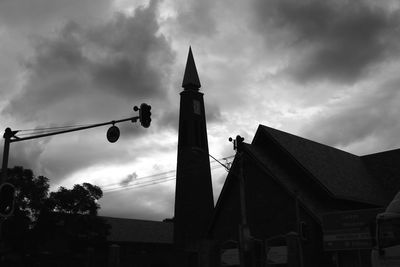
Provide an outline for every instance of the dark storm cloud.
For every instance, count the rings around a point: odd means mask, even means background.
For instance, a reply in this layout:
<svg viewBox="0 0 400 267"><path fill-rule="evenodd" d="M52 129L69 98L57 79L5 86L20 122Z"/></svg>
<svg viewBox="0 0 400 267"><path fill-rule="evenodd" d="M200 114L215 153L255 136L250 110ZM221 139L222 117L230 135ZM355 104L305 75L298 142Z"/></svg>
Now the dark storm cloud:
<svg viewBox="0 0 400 267"><path fill-rule="evenodd" d="M102 60L93 64L92 73L97 86L99 86L106 90L114 90L113 93L120 93L125 96L130 95L142 97L157 96L162 97L167 91L163 86L163 82L169 72L170 65L172 64L175 56L163 35L158 35L159 26L157 21L155 12L157 6L156 1L151 1L148 8L140 8L135 11L135 15L128 19L124 14L119 14L112 23L95 29L88 34L89 38L100 49L108 52L108 55Z"/></svg>
<svg viewBox="0 0 400 267"><path fill-rule="evenodd" d="M256 0L254 5L256 17L255 24L259 32L270 42L277 42L293 50L287 67L284 71L300 82L304 82L320 80L329 80L342 83L353 83L368 73L371 67L393 56L397 56L398 29L400 24L398 17L399 11L380 8L378 5L371 5L366 1L326 1L310 0L306 1L284 0Z"/></svg>
<svg viewBox="0 0 400 267"><path fill-rule="evenodd" d="M131 155L124 147L130 146L127 140L122 139L113 144L108 142L107 141L104 134L104 139L93 138L90 132L84 134L86 135L77 140L68 140L66 139L60 142L61 137L54 137L57 138L52 145L47 146L45 151L40 156L40 158L34 158L30 161L35 161L39 160L40 164L38 171L47 176L54 182L62 180L69 175L92 166L108 166L114 164L125 164L133 161L136 159L136 155ZM24 143L25 147L29 147L32 143Z"/></svg>
<svg viewBox="0 0 400 267"><path fill-rule="evenodd" d="M26 66L29 77L23 90L20 94L13 98L3 111L25 120L30 119L41 112L57 112L57 105L70 100L72 108L79 108L73 104L74 100L81 101L85 97L89 100L91 95L107 97L108 93L116 97L132 99L137 98L162 98L167 90L163 87L163 82L174 59L174 54L163 35L157 34L158 26L155 13L157 6L157 1L151 1L148 7L137 8L134 16L128 16L121 14L116 15L112 21L104 25L85 28L73 22L68 23L56 38L47 39L43 38L36 44L35 54L33 58ZM90 106L85 109L98 109L103 107Z"/></svg>
<svg viewBox="0 0 400 267"><path fill-rule="evenodd" d="M61 0L42 0L38 1L16 0L2 0L0 3L0 22L4 25L13 28L17 28L22 31L29 30L29 34L43 30L43 28L47 28L54 27L56 21L63 20L77 20L82 23L93 23L103 19L109 15L109 13L111 3L107 0L71 0L67 1Z"/></svg>
<svg viewBox="0 0 400 267"><path fill-rule="evenodd" d="M138 177L137 173L135 172L133 173L128 175L120 181L119 185L122 186L126 186L128 185Z"/></svg>
<svg viewBox="0 0 400 267"><path fill-rule="evenodd" d="M48 40L42 39L38 41L36 48L36 53L34 58L31 62L27 62L25 66L30 75L22 92L12 99L2 112L7 113L23 120L27 120L31 119L39 112L53 105L63 101L67 98L77 94L84 88L85 72L88 63L79 49L81 45L79 40L74 36L73 32L77 29L77 25L70 23L62 31L59 38L55 40Z"/></svg>
<svg viewBox="0 0 400 267"><path fill-rule="evenodd" d="M379 140L379 143L375 149L390 149L394 147L399 147L400 143L398 137L400 133L399 118L400 109L398 104L400 100L400 92L398 89L400 85L400 80L396 79L385 83L372 90L364 90L352 98L329 107L326 112L318 114L310 124L305 125L303 133L305 137L333 146L346 147L369 138L375 138Z"/></svg>
<svg viewBox="0 0 400 267"><path fill-rule="evenodd" d="M28 146L21 143L15 143L11 145L9 157L9 168L16 166L23 166L24 168L36 170L41 168L41 167L36 160L41 156L45 149L48 140L44 139L39 142L35 142ZM41 175L43 174L35 173L35 175Z"/></svg>
<svg viewBox="0 0 400 267"><path fill-rule="evenodd" d="M162 103L156 108L160 112L169 105L166 95L168 83L164 83L168 78L171 65L175 62L175 55L166 39L159 32L156 12L159 1L150 1L149 6L137 8L133 15L116 14L111 20L95 25L83 25L73 21L66 23L59 33L49 37L35 37L34 55L25 63L26 77L22 90L11 98L1 111L3 115L14 118L19 128L26 123L36 126L49 126L81 124L102 122L136 115L132 109L133 105L143 102ZM67 175L94 164L111 163L116 158L119 164L135 159L125 151L121 152L121 147L108 147L98 143L98 137L93 143L91 137L84 136L90 140L59 141L63 138L57 137L57 141L48 146L44 144L39 146L34 142L25 142L14 160L10 159L10 164L23 164L36 169L39 174L48 175L57 180L65 178ZM121 139L118 144L129 139L127 133L135 133L138 140L145 131L139 125L121 124ZM41 166L37 167L40 158ZM100 140L107 142L105 138Z"/></svg>
<svg viewBox="0 0 400 267"><path fill-rule="evenodd" d="M178 8L178 13L177 22L180 29L187 34L196 36L200 37L200 36L204 35L209 37L215 33L216 33L216 18L218 18L218 14L215 13L215 6L218 2L211 0L205 0L199 1L193 0L191 1L184 1Z"/></svg>

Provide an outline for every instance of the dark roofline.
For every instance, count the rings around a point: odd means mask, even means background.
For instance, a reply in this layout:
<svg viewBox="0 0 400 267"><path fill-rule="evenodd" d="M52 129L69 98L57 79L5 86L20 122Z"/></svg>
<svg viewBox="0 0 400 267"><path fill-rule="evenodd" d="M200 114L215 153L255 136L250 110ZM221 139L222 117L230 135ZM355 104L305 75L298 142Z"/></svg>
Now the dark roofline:
<svg viewBox="0 0 400 267"><path fill-rule="evenodd" d="M284 147L266 130L268 129L273 129L271 128L264 125L260 124L258 128L259 129L276 145L285 153L285 155L289 157L300 169L304 171L307 176L311 177L313 181L317 183L330 197L335 198L335 195L324 185L305 167ZM272 130L274 130L290 135L294 137L300 138L304 140L313 142L322 145L324 145L301 137L296 136L292 134L281 131L274 129ZM257 129L256 135L252 143L255 142L257 136L259 131Z"/></svg>
<svg viewBox="0 0 400 267"><path fill-rule="evenodd" d="M360 156L350 153L346 151L311 140L279 130L261 124L260 123L252 143L253 144L258 136L259 129L261 129L264 134L286 154L289 158L295 162L297 166L301 168L305 173L307 175L327 193L331 198L341 200L347 200L360 203L370 204L375 206L380 205L375 202L373 202L357 198L350 197L348 196L344 196L340 194L335 194L331 191L316 177L302 164L282 145L280 143L268 130L275 131L301 140L305 142L313 143L340 153L346 154L352 157L356 157L362 160Z"/></svg>
<svg viewBox="0 0 400 267"><path fill-rule="evenodd" d="M262 124L259 124L259 128L269 129L284 134L291 136L294 138L302 140L309 143L313 143L327 148L335 150L341 153L350 154L348 155L359 157L359 156L349 152L339 149L335 147L324 144L316 141L299 136L291 133L276 129Z"/></svg>
<svg viewBox="0 0 400 267"><path fill-rule="evenodd" d="M359 156L360 157L362 158L370 156L378 156L389 153L400 151L400 148L395 148L397 149L392 149L384 151L377 152L369 154L367 154Z"/></svg>

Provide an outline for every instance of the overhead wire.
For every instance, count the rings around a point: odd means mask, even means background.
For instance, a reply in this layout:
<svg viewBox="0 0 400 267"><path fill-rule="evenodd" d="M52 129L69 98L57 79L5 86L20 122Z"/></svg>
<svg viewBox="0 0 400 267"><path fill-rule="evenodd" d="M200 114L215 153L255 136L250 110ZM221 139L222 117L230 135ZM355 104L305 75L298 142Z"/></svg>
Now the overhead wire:
<svg viewBox="0 0 400 267"><path fill-rule="evenodd" d="M132 184L132 185L118 187L110 189L103 190L104 193L109 193L119 191L134 189L148 186L153 185L155 185L170 181L177 179L175 175L171 175L173 176L169 176L156 179ZM218 168L222 168L224 166L217 165L210 169L213 170Z"/></svg>
<svg viewBox="0 0 400 267"><path fill-rule="evenodd" d="M133 187L137 186L135 185L150 184L157 184L163 182L163 180L169 179L171 178L175 179L176 175L176 173L177 172L173 171L168 172L171 173L170 175L161 177L154 179L147 180L143 178L135 179L135 183L126 185L121 185L121 183L118 183L120 186L103 189L104 192L114 191L127 189ZM219 165L215 165L217 166L212 166L211 169L212 170L223 167ZM158 174L154 175L146 176L148 177L155 176L155 177L160 175ZM196 169L193 167L185 170L192 169ZM157 182L160 181L162 182Z"/></svg>
<svg viewBox="0 0 400 267"><path fill-rule="evenodd" d="M170 170L168 171L162 172L149 175L141 177L135 178L135 181L149 179L154 178L158 176L165 175L170 173L172 174L173 172L175 176L176 170ZM106 188L116 186L121 184L121 182L116 182L118 183L113 183L104 185L101 187ZM222 160L226 160L234 157L234 155L222 158L220 159ZM216 163L222 164L219 162L214 160L210 162L210 165ZM211 167L213 167L212 165ZM224 165L223 167L225 167Z"/></svg>
<svg viewBox="0 0 400 267"><path fill-rule="evenodd" d="M42 134L52 133L58 131L66 130L76 128L85 127L89 126L96 125L96 123L92 123L88 124L80 124L72 125L60 126L48 127L31 129L27 129L17 130L19 138L21 136L29 136L33 135Z"/></svg>
<svg viewBox="0 0 400 267"><path fill-rule="evenodd" d="M176 170L171 170L169 171L163 172L142 177L136 178L134 183L126 185L121 185L121 182L117 183L109 184L102 187L104 193L109 193L117 191L126 190L154 185L174 180L176 179ZM218 165L211 166L211 170L213 170L224 167L227 170L227 166L223 164L218 160L210 161L210 165L214 163L218 163ZM234 155L222 158L221 160L226 160L234 157ZM151 178L166 174L171 174L166 176L165 176L154 179ZM190 167L183 170L193 169L196 167ZM217 158L211 157L215 159ZM119 185L115 187L115 185Z"/></svg>
<svg viewBox="0 0 400 267"><path fill-rule="evenodd" d="M159 173L148 175L147 176L139 177L134 179L135 181L139 180L143 180L155 177L162 175L165 175L170 173L174 173L177 171L173 170L169 170L171 171L167 171ZM119 185L121 185L121 182L117 182L117 183L108 184L103 186L104 187L111 187Z"/></svg>
<svg viewBox="0 0 400 267"><path fill-rule="evenodd" d="M41 128L23 129L16 130L19 132L27 132L31 131L33 132L37 131L52 130L56 130L66 128L82 127L85 126L93 125L96 123L91 123L89 124L85 124L67 125L61 126L45 127Z"/></svg>

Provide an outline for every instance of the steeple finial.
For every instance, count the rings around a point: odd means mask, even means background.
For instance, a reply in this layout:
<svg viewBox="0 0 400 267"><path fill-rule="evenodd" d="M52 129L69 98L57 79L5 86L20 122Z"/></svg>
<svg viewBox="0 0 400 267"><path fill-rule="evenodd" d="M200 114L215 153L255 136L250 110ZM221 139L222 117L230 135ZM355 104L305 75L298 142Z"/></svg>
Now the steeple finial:
<svg viewBox="0 0 400 267"><path fill-rule="evenodd" d="M198 91L201 86L197 71L192 52L191 47L189 47L189 51L185 70L182 86L185 90L193 89Z"/></svg>

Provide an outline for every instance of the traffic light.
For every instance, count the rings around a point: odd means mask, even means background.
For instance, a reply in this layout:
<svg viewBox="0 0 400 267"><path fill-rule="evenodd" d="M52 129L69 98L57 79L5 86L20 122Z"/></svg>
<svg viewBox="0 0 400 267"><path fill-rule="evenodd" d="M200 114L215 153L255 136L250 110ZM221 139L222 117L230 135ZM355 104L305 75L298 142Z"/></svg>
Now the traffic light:
<svg viewBox="0 0 400 267"><path fill-rule="evenodd" d="M147 128L150 126L151 120L151 106L144 103L143 102L140 106L139 114L139 118L142 126L146 128Z"/></svg>
<svg viewBox="0 0 400 267"><path fill-rule="evenodd" d="M237 134L236 139L232 139L230 136L229 141L232 142L233 142L234 150L239 151L237 152L241 152L242 150L244 138L239 135L238 136Z"/></svg>
<svg viewBox="0 0 400 267"><path fill-rule="evenodd" d="M241 152L242 151L244 138L239 135L237 135L236 138L236 143L237 151Z"/></svg>
<svg viewBox="0 0 400 267"><path fill-rule="evenodd" d="M15 195L15 188L12 184L8 183L4 183L0 185L0 215L6 217L12 215L14 209Z"/></svg>

